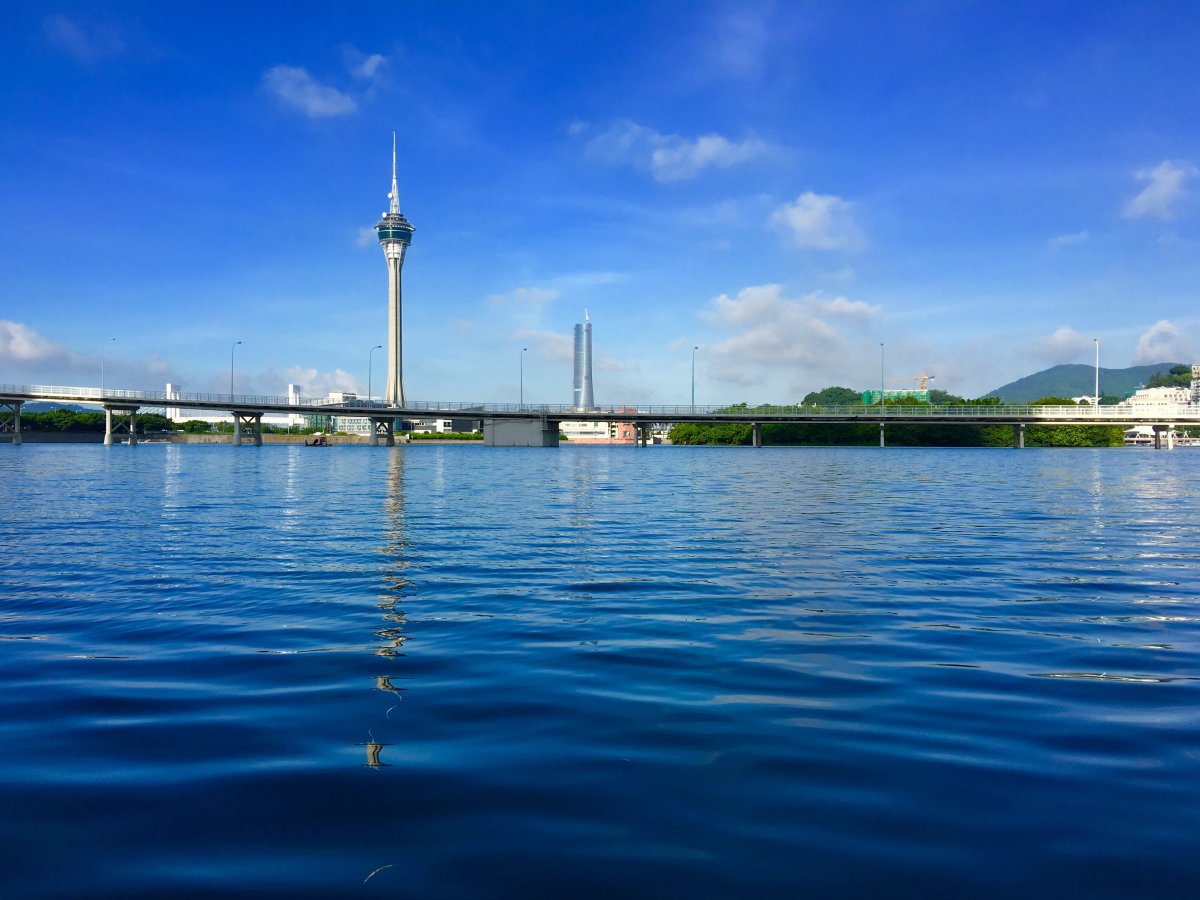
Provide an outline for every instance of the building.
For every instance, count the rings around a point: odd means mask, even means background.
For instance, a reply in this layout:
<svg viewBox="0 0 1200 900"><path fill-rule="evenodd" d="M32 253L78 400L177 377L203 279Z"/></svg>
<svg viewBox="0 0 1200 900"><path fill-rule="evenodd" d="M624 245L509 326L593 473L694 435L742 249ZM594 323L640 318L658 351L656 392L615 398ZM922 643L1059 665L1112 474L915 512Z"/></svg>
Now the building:
<svg viewBox="0 0 1200 900"><path fill-rule="evenodd" d="M592 330L590 321L585 309L584 323L575 324L574 335L574 366L572 406L577 410L589 410L595 408L592 377L592 347L591 342Z"/></svg>
<svg viewBox="0 0 1200 900"><path fill-rule="evenodd" d="M405 396L402 369L402 300L401 277L405 255L415 229L400 212L398 198L397 167L395 134L393 134L393 169L391 190L388 196L390 202L389 211L384 213L376 226L377 235L387 261L389 277L389 305L387 349L388 353L388 368L384 394L384 403L388 406L405 406Z"/></svg>
<svg viewBox="0 0 1200 900"><path fill-rule="evenodd" d="M582 421L568 421L560 422L560 431L570 444L634 444L636 440L636 427L630 422Z"/></svg>

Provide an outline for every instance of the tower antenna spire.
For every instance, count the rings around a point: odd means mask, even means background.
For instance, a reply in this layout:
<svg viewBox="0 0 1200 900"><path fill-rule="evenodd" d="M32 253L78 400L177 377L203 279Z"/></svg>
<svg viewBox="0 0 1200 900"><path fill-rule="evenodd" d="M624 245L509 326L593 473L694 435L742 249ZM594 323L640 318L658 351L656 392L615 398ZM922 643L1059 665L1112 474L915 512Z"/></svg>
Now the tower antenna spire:
<svg viewBox="0 0 1200 900"><path fill-rule="evenodd" d="M390 196L390 212L393 214L399 214L397 171L396 134L397 133L393 132L393 173Z"/></svg>

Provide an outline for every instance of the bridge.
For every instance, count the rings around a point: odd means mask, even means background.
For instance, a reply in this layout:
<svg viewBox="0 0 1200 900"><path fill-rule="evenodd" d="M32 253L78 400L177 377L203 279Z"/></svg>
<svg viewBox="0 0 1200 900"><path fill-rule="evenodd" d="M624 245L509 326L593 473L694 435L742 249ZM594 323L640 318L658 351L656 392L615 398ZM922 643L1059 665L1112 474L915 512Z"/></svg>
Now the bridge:
<svg viewBox="0 0 1200 900"><path fill-rule="evenodd" d="M645 446L652 426L693 422L750 424L753 446L762 447L762 425L775 423L826 424L878 423L882 447L887 424L1007 425L1013 429L1013 447L1024 447L1024 428L1029 425L1085 425L1096 426L1152 424L1156 447L1171 446L1172 429L1179 425L1200 425L1200 405L1176 404L1155 409L1152 413L1129 406L1041 406L1019 405L989 406L848 406L826 407L795 405L742 408L683 405L622 405L582 410L568 405L406 401L403 406L387 406L378 401L363 400L335 403L316 398L130 390L106 388L0 384L0 436L21 444L21 409L25 403L37 401L100 405L106 413L105 444L121 440L136 444L136 417L139 410L170 408L227 411L234 420L233 444L262 444L262 416L268 413L367 418L370 422L369 443L394 445L396 420L436 417L478 419L482 424L488 446L557 446L561 421L627 422L636 426L636 445Z"/></svg>

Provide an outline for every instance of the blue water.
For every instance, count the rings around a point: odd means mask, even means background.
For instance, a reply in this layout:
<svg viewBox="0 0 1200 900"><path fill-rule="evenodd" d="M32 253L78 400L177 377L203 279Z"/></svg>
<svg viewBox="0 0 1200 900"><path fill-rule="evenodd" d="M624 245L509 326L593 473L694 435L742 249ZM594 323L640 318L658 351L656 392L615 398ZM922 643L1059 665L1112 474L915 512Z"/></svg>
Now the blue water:
<svg viewBox="0 0 1200 900"><path fill-rule="evenodd" d="M0 445L0 894L6 897L355 896L463 897L1040 896L1193 896L1200 873L1200 450L937 450L570 447L522 450L422 445L398 448Z"/></svg>

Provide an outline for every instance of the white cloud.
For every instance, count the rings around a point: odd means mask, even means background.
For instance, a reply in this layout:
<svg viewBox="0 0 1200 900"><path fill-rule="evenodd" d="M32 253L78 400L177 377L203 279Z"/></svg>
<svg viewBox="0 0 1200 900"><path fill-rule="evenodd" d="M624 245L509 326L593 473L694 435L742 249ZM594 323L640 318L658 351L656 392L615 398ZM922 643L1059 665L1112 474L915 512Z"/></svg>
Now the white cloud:
<svg viewBox="0 0 1200 900"><path fill-rule="evenodd" d="M1200 173L1196 167L1186 163L1175 163L1164 161L1154 168L1141 170L1134 174L1137 179L1147 183L1140 193L1127 203L1124 214L1128 218L1134 219L1146 217L1168 220L1174 217L1176 207L1184 194L1186 182Z"/></svg>
<svg viewBox="0 0 1200 900"><path fill-rule="evenodd" d="M734 333L707 348L705 355L712 360L712 373L717 378L741 386L764 384L779 376L781 367L789 370L790 379L794 386L817 370L840 366L845 356L843 336L838 323L860 324L880 314L880 307L860 301L852 301L843 297L827 298L818 292L799 299L786 298L778 283L743 288L734 298L723 294L714 299L702 316L711 325Z"/></svg>
<svg viewBox="0 0 1200 900"><path fill-rule="evenodd" d="M852 218L853 204L835 195L821 195L811 192L804 192L792 203L785 204L776 209L770 218L770 223L790 235L798 247L833 250L849 250L861 247L863 243L862 235Z"/></svg>
<svg viewBox="0 0 1200 900"><path fill-rule="evenodd" d="M1061 247L1081 244L1090 239L1090 233L1086 230L1077 232L1060 234L1049 239L1048 242L1049 246L1056 249Z"/></svg>
<svg viewBox="0 0 1200 900"><path fill-rule="evenodd" d="M15 365L33 363L71 363L77 358L67 347L59 343L48 341L35 331L22 323L6 320L0 320L0 365Z"/></svg>
<svg viewBox="0 0 1200 900"><path fill-rule="evenodd" d="M43 20L43 29L48 42L57 49L85 63L93 63L105 58L119 55L126 50L126 42L118 30L111 26L91 25L74 21L60 14L51 16Z"/></svg>
<svg viewBox="0 0 1200 900"><path fill-rule="evenodd" d="M375 244L378 240L378 234L374 226L362 226L356 231L355 244L360 248L366 248Z"/></svg>
<svg viewBox="0 0 1200 900"><path fill-rule="evenodd" d="M280 384L297 384L301 393L305 397L323 397L334 391L344 392L365 393L354 376L340 369L329 372L320 371L315 368L296 365L288 368L284 371L282 380L272 372L256 378L256 382L263 382L272 386L267 389L274 394L280 393Z"/></svg>
<svg viewBox="0 0 1200 900"><path fill-rule="evenodd" d="M592 138L586 145L586 153L592 158L615 164L631 164L638 168L648 169L656 180L663 182L677 181L695 177L708 168L725 168L746 162L766 153L770 148L765 142L753 137L740 141L732 141L720 134L709 134L690 139L679 135L668 135L630 121L622 121ZM571 132L577 135L586 130L582 123L573 123Z"/></svg>
<svg viewBox="0 0 1200 900"><path fill-rule="evenodd" d="M350 114L356 111L357 105L353 98L337 89L317 82L304 68L278 65L265 72L262 80L264 88L278 99L285 108L313 119L326 118Z"/></svg>
<svg viewBox="0 0 1200 900"><path fill-rule="evenodd" d="M1063 326L1055 330L1051 335L1039 339L1033 344L1036 358L1049 364L1054 365L1077 359L1087 350L1094 350L1093 339L1080 333L1069 327Z"/></svg>
<svg viewBox="0 0 1200 900"><path fill-rule="evenodd" d="M1143 333L1138 340L1133 359L1133 365L1144 365L1165 362L1186 362L1196 358L1195 344L1181 332L1179 328L1169 321L1160 320Z"/></svg>

